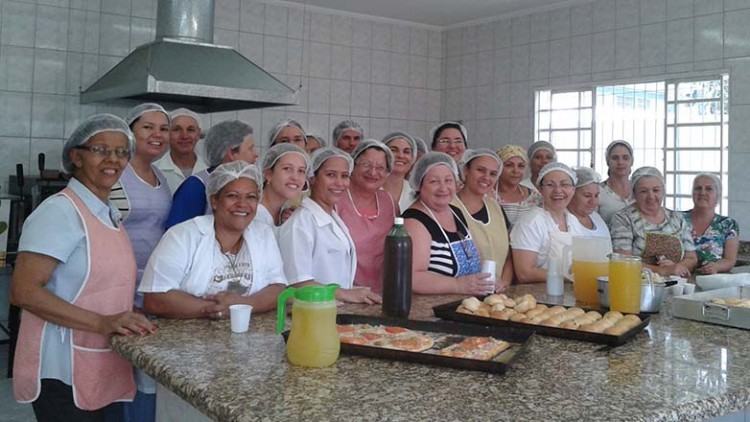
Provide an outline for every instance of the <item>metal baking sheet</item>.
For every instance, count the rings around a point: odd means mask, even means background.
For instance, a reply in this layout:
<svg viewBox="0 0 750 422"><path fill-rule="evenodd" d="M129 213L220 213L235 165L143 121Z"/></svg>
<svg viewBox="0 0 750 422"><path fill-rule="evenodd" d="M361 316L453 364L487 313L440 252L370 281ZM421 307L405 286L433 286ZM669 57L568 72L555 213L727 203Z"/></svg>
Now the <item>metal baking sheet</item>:
<svg viewBox="0 0 750 422"><path fill-rule="evenodd" d="M737 286L701 292L689 295L678 296L673 299L672 309L672 313L674 317L727 326L745 329L750 329L750 308L722 305L716 304L711 302L712 299L721 298L726 299L735 298L750 299L750 286Z"/></svg>
<svg viewBox="0 0 750 422"><path fill-rule="evenodd" d="M380 359L400 361L461 369L503 374L510 368L512 362L526 349L534 334L533 330L511 327L490 327L439 321L421 321L347 314L338 314L337 323L341 325L350 324L364 324L402 327L429 335L435 334L433 338L440 341L436 341L436 346L424 352L417 352L389 349L373 346L356 345L341 343L341 353L352 355L358 355ZM511 346L507 349L488 361L451 357L434 354L428 352L460 341L469 336L491 337L509 342ZM287 338L288 332L285 332L283 337Z"/></svg>
<svg viewBox="0 0 750 422"><path fill-rule="evenodd" d="M462 322L502 327L509 327L534 330L537 334L614 346L622 345L642 331L649 323L651 315L644 313L637 314L643 322L619 336L601 333L594 333L583 331L525 323L467 314L456 312L456 308L463 302L459 300L433 307L434 314L439 318ZM605 314L606 310L586 308L581 308L587 311L593 310ZM549 306L554 306L560 304L537 302ZM568 308L574 305L561 305ZM479 301L484 298L478 297Z"/></svg>

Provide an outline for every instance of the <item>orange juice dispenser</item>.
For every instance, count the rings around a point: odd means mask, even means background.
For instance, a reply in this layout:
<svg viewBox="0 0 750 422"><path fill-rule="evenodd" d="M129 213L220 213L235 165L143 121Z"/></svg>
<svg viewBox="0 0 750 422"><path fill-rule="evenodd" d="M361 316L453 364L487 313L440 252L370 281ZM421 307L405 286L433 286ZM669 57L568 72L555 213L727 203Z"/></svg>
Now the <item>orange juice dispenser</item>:
<svg viewBox="0 0 750 422"><path fill-rule="evenodd" d="M289 287L280 294L277 301L277 333L281 333L285 327L286 311L285 306L288 299L293 298L292 313L292 323L287 345L287 356L290 362L295 365L309 367L324 367L332 365L338 359L340 348L339 337L336 326L336 313L335 292L338 287L335 283L326 285L310 285L298 288Z"/></svg>
<svg viewBox="0 0 750 422"><path fill-rule="evenodd" d="M609 238L601 237L594 237L574 236L572 240L572 270L574 281L574 293L577 302L583 305L591 307L595 307L599 306L599 302L597 288L597 277L608 275L609 269L609 255L611 252L611 242Z"/></svg>

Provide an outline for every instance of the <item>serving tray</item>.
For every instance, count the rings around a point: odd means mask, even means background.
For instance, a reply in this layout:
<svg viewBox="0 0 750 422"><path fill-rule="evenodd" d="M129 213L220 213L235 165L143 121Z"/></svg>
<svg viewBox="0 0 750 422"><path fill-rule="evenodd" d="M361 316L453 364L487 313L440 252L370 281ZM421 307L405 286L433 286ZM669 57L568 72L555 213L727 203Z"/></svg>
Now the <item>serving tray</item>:
<svg viewBox="0 0 750 422"><path fill-rule="evenodd" d="M622 345L631 339L644 329L650 323L650 315L646 313L638 313L641 323L619 336L601 333L595 333L578 330L568 329L513 321L460 313L455 310L463 301L459 300L433 307L433 311L436 316L443 319L467 323L480 324L491 326L534 330L537 334L562 338L615 346ZM601 309L581 308L587 311L593 310L603 314L607 311ZM555 306L560 304L537 302L549 306ZM480 301L483 297L477 297ZM568 308L572 306L564 306Z"/></svg>

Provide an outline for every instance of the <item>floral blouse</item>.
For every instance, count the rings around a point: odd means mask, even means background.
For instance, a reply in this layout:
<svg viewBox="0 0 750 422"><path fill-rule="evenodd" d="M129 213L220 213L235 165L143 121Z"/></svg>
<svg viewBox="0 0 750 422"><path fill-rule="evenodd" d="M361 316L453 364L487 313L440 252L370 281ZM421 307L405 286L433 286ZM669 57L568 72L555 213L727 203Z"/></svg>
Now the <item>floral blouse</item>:
<svg viewBox="0 0 750 422"><path fill-rule="evenodd" d="M703 234L696 233L692 226L691 215L691 210L683 212L683 215L690 227L698 258L698 266L704 265L705 263L718 261L723 258L724 246L726 241L739 237L739 224L732 218L716 214L706 230Z"/></svg>

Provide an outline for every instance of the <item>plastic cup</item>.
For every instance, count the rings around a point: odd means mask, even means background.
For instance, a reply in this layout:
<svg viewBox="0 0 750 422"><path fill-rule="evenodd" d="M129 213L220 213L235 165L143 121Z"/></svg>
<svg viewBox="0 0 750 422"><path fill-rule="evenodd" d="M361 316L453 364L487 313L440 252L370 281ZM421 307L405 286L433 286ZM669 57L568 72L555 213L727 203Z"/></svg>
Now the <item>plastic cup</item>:
<svg viewBox="0 0 750 422"><path fill-rule="evenodd" d="M489 278L490 279L494 281L497 281L496 272L496 265L495 261L491 260L483 260L481 263L481 272L483 273L487 273L491 274Z"/></svg>
<svg viewBox="0 0 750 422"><path fill-rule="evenodd" d="M684 286L683 294L686 295L690 295L695 293L696 285L691 283L686 283Z"/></svg>
<svg viewBox="0 0 750 422"><path fill-rule="evenodd" d="M251 317L252 305L242 304L229 305L230 315L231 331L235 333L243 333L248 331Z"/></svg>

